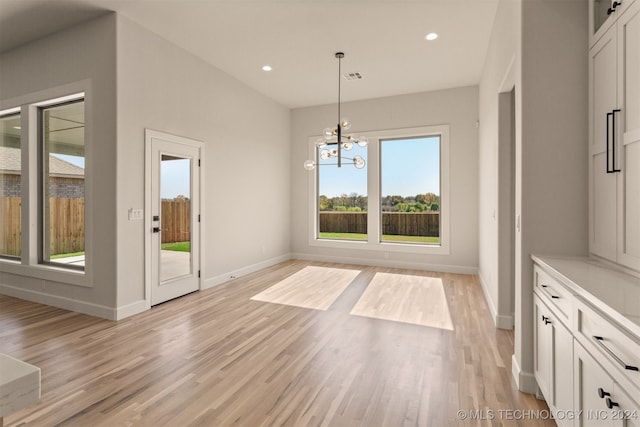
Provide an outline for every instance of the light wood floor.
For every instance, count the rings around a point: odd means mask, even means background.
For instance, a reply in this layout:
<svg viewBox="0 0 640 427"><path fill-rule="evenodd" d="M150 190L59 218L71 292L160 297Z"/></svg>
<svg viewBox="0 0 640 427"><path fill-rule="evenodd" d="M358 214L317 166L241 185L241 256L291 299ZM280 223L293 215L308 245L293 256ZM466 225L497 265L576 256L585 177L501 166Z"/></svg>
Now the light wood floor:
<svg viewBox="0 0 640 427"><path fill-rule="evenodd" d="M351 311L351 314L412 324L453 330L453 325L450 316L442 279L434 277L428 277L413 275L385 273L376 273L359 300Z"/></svg>
<svg viewBox="0 0 640 427"><path fill-rule="evenodd" d="M221 286L173 300L121 322L112 322L0 295L0 351L42 368L42 402L4 418L5 426L250 426L273 425L300 426L370 426L555 425L551 420L503 420L498 411L547 409L545 403L516 390L511 376L512 332L494 329L476 277L358 266L362 271L326 312L249 300L253 296L309 265L344 267L336 264L289 261ZM454 327L454 331L349 315L376 272L441 277ZM493 421L458 421L457 410L495 410Z"/></svg>
<svg viewBox="0 0 640 427"><path fill-rule="evenodd" d="M358 275L361 270L350 269L321 267L317 266L308 266L272 286L251 298L253 300L319 310L327 310Z"/></svg>

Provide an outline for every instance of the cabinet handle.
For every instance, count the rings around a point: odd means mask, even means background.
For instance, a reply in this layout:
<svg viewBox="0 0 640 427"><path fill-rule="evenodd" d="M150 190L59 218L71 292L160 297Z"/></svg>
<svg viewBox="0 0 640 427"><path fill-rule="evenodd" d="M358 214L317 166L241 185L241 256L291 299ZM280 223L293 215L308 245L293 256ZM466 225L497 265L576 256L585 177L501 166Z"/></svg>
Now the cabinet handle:
<svg viewBox="0 0 640 427"><path fill-rule="evenodd" d="M611 142L612 148L612 172L621 172L621 170L616 168L616 139L615 135L616 131L616 120L615 122L616 115L615 113L622 111L619 109L616 109L612 110L612 144ZM615 9L616 2L614 2L614 7Z"/></svg>
<svg viewBox="0 0 640 427"><path fill-rule="evenodd" d="M547 294L553 299L560 299L560 296L554 295L550 293ZM541 287L546 289L549 286L547 285L542 284Z"/></svg>
<svg viewBox="0 0 640 427"><path fill-rule="evenodd" d="M598 394L600 398L604 398L606 396L611 396L609 392L607 392L601 387L599 387L598 390Z"/></svg>
<svg viewBox="0 0 640 427"><path fill-rule="evenodd" d="M608 397L606 399L606 406L610 409L612 409L614 406L618 407L619 405L618 403L613 401Z"/></svg>
<svg viewBox="0 0 640 427"><path fill-rule="evenodd" d="M622 3L623 2L614 1L611 8L608 8L607 13L607 15L609 15L615 11L616 7L621 5Z"/></svg>
<svg viewBox="0 0 640 427"><path fill-rule="evenodd" d="M628 365L603 343L604 338L600 336L593 336L593 338L601 347L608 354L621 366L626 370L639 371L639 368L636 366Z"/></svg>

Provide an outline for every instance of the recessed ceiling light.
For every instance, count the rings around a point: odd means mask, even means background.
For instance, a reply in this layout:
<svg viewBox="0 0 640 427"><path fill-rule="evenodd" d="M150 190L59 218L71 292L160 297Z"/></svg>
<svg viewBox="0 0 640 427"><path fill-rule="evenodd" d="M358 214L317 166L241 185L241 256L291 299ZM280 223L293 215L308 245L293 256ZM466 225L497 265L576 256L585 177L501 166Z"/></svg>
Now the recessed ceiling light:
<svg viewBox="0 0 640 427"><path fill-rule="evenodd" d="M428 34L427 34L425 38L429 41L432 41L438 38L438 34L433 32Z"/></svg>
<svg viewBox="0 0 640 427"><path fill-rule="evenodd" d="M272 67L268 65L264 65L262 68L263 71L271 71L272 69Z"/></svg>

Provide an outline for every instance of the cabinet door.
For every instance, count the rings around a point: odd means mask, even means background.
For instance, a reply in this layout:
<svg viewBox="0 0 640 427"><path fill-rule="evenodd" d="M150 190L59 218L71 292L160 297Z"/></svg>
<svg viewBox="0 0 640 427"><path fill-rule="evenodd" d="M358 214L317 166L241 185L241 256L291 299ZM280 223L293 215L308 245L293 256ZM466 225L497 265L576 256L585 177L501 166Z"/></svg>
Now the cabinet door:
<svg viewBox="0 0 640 427"><path fill-rule="evenodd" d="M552 331L548 324L550 322L548 309L540 300L537 296L534 296L534 312L535 318L534 329L535 341L534 364L534 376L541 392L548 402L552 402L553 398L550 384L552 368Z"/></svg>
<svg viewBox="0 0 640 427"><path fill-rule="evenodd" d="M553 409L557 411L564 411L567 413L573 409L573 337L569 330L556 319L552 319L551 322L553 338L553 367L552 371L553 395ZM572 425L572 420L566 419L558 419L557 424L563 426L568 426Z"/></svg>
<svg viewBox="0 0 640 427"><path fill-rule="evenodd" d="M606 399L611 397L614 392L614 381L585 349L576 341L574 341L574 386L575 390L574 401L574 409L580 416L576 423L577 427L589 427L596 426L600 427L619 426L625 425L615 415L613 411L607 407Z"/></svg>
<svg viewBox="0 0 640 427"><path fill-rule="evenodd" d="M620 167L621 171L618 175L618 199L619 203L618 220L618 262L631 268L640 269L640 2L634 2L620 16L617 24L618 68L618 100L620 104L619 122L620 126L616 144L620 149Z"/></svg>
<svg viewBox="0 0 640 427"><path fill-rule="evenodd" d="M589 184L590 198L589 202L590 236L590 249L592 253L611 260L616 261L617 242L616 211L617 194L616 173L606 173L612 169L613 152L612 148L611 131L613 110L617 108L617 87L616 83L617 73L616 59L617 55L616 40L616 27L611 27L600 39L590 51L589 74L590 89L589 94L589 107L590 117L589 138L590 142L589 151L590 158L589 173Z"/></svg>
<svg viewBox="0 0 640 427"><path fill-rule="evenodd" d="M640 404L632 399L629 393L628 393L617 384L614 384L614 390L613 399L619 406L615 408L618 409L620 417L623 418L623 425L626 427L640 427Z"/></svg>
<svg viewBox="0 0 640 427"><path fill-rule="evenodd" d="M613 1L611 0L589 0L589 22L590 20L589 45L591 46L598 40L615 21L616 17L615 13L610 13L609 10L611 9Z"/></svg>

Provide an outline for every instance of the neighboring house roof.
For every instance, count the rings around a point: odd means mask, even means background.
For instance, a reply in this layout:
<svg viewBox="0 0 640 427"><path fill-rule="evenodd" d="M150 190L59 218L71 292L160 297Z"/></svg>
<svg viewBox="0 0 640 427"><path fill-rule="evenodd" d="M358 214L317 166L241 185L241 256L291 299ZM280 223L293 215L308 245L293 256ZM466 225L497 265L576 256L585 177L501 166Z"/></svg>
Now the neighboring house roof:
<svg viewBox="0 0 640 427"><path fill-rule="evenodd" d="M21 154L20 149L16 148L0 146L0 173L20 173L21 169ZM53 176L80 177L84 177L84 169L80 167L54 156L50 154L50 164L49 162L50 174Z"/></svg>

